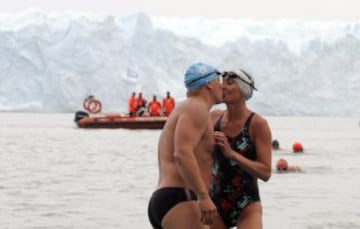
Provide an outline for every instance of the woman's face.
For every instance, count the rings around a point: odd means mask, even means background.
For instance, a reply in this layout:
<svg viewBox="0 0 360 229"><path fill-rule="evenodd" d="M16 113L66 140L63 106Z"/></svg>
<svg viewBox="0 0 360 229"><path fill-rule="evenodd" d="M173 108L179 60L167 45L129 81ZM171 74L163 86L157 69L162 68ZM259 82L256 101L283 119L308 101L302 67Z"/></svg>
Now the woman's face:
<svg viewBox="0 0 360 229"><path fill-rule="evenodd" d="M226 77L224 77L223 80L223 102L226 103L237 101L242 98L241 92L237 82L236 82L234 78Z"/></svg>

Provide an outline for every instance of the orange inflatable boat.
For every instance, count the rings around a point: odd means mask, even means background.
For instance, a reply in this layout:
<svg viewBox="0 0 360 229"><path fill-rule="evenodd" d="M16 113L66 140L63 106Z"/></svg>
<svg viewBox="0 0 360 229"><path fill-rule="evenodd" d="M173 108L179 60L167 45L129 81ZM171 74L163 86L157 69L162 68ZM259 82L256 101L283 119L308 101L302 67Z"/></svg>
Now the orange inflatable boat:
<svg viewBox="0 0 360 229"><path fill-rule="evenodd" d="M167 117L163 116L153 117L154 116L149 116L131 117L127 115L123 114L98 114L90 116L87 112L83 111L77 111L75 114L75 122L79 128L115 128L138 129L162 129L165 124Z"/></svg>

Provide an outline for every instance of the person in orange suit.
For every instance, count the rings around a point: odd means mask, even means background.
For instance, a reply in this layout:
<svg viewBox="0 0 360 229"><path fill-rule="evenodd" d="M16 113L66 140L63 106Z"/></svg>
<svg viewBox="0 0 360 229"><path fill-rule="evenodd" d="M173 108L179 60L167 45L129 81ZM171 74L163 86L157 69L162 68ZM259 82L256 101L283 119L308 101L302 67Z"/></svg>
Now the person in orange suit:
<svg viewBox="0 0 360 229"><path fill-rule="evenodd" d="M138 116L142 116L146 110L146 106L147 100L143 97L142 92L139 92L138 95L137 100L136 98L137 102L136 115Z"/></svg>
<svg viewBox="0 0 360 229"><path fill-rule="evenodd" d="M163 112L165 116L169 116L173 109L174 109L175 105L175 101L173 97L172 98L169 91L166 92L166 96L163 100Z"/></svg>
<svg viewBox="0 0 360 229"><path fill-rule="evenodd" d="M128 101L128 107L129 115L131 116L135 116L136 114L137 106L138 108L137 99L135 97L136 93L134 91L129 98Z"/></svg>
<svg viewBox="0 0 360 229"><path fill-rule="evenodd" d="M161 104L157 99L156 95L154 95L153 98L153 100L149 102L148 109L148 113L149 111L150 116L160 116L161 112Z"/></svg>
<svg viewBox="0 0 360 229"><path fill-rule="evenodd" d="M142 92L139 92L138 94L137 101L139 108L140 106L144 107L146 106L147 100L143 97Z"/></svg>

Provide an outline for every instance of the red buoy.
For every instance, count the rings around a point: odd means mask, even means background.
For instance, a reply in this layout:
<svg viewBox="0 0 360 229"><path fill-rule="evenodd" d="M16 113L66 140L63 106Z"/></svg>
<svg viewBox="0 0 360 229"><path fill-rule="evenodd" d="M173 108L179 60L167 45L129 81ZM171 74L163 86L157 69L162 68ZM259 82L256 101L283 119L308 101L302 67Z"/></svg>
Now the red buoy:
<svg viewBox="0 0 360 229"><path fill-rule="evenodd" d="M303 152L303 147L301 143L299 142L295 142L293 145L293 152L296 153Z"/></svg>

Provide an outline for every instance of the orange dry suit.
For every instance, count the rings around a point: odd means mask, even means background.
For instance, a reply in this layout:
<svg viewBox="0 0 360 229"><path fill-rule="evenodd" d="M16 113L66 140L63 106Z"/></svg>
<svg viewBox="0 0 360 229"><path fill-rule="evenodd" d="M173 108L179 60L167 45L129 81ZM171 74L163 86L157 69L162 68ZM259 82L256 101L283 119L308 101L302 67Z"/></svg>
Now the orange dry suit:
<svg viewBox="0 0 360 229"><path fill-rule="evenodd" d="M128 100L128 108L130 116L135 116L138 105L137 98L136 100L135 96L131 96Z"/></svg>
<svg viewBox="0 0 360 229"><path fill-rule="evenodd" d="M167 97L163 99L163 111L165 116L169 116L172 111L173 110L175 106L175 102L174 98L170 97Z"/></svg>
<svg viewBox="0 0 360 229"><path fill-rule="evenodd" d="M152 100L149 104L148 109L150 116L160 116L161 112L161 104L160 102L156 100Z"/></svg>

